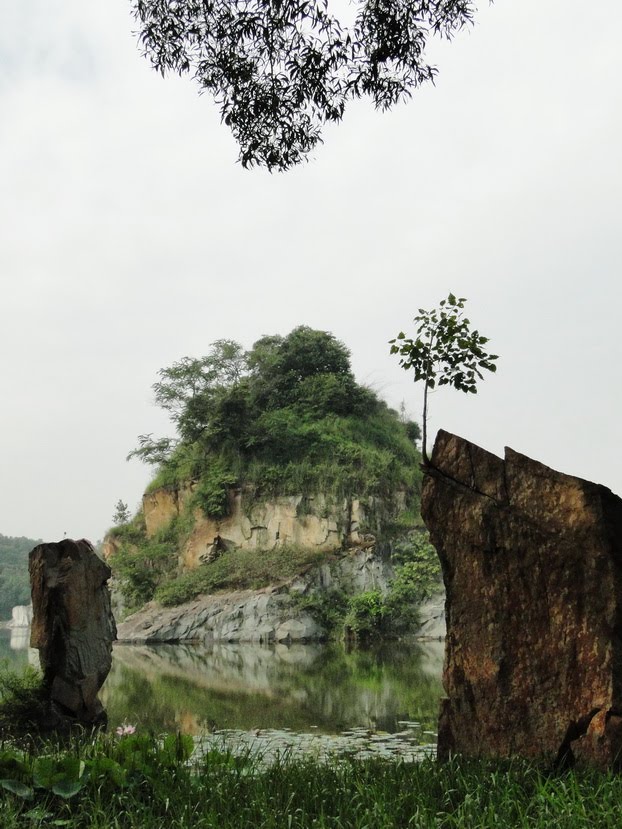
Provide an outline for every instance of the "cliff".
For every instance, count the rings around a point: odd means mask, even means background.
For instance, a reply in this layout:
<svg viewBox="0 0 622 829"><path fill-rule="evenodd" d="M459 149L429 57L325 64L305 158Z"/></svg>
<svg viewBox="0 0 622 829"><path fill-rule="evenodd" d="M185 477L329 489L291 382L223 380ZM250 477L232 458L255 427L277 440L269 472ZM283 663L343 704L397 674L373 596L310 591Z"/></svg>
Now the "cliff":
<svg viewBox="0 0 622 829"><path fill-rule="evenodd" d="M201 508L193 505L193 485L177 488L160 488L143 495L142 510L146 539L154 539L181 518L187 519L187 531L183 533L176 553L179 571L191 570L215 558L219 552L233 548L260 552L279 547L296 547L328 552L339 550L347 546L368 546L387 521L394 519L405 507L405 493L397 493L390 504L372 495L366 499L332 498L323 494L282 496L267 500L254 500L240 490L230 491L228 514L221 518L211 518L205 515ZM120 538L111 532L104 541L103 554L105 559L113 558L120 545Z"/></svg>
<svg viewBox="0 0 622 829"><path fill-rule="evenodd" d="M270 501L245 500L243 491L232 492L228 516L218 519L210 518L193 505L192 489L159 489L143 496L144 541L127 542L123 535L106 539L105 553L115 571L115 562L129 559L135 574L137 562L156 545L173 559L168 581L163 581L155 594L156 601L147 601L119 625L118 638L129 641L219 641L284 642L328 639L346 621L352 599L370 591L381 600L391 596L393 582L403 563L404 548L420 550L421 544L402 540L397 559L393 561L391 543L377 543L375 535L400 513L405 498L399 493L390 504L378 498L336 500L323 496L283 496ZM438 601L426 602L422 631L425 636L438 636L444 633L443 611ZM403 596L404 585L389 613L397 630L411 629L416 617ZM172 538L170 531L181 523L184 531ZM354 620L353 636L360 635L360 620ZM382 622L382 613L371 619L372 627ZM424 554L436 555L423 541ZM434 583L432 593L440 591L440 583ZM149 578L153 571L147 569L143 578ZM367 636L366 619L361 623ZM134 553L127 551L135 543Z"/></svg>
<svg viewBox="0 0 622 829"><path fill-rule="evenodd" d="M316 641L328 638L332 631L313 613L312 603L303 599L337 591L353 595L374 589L386 594L394 569L390 561L374 554L373 550L358 550L343 554L281 584L273 584L259 590L239 590L199 596L195 600L170 608L163 608L153 601L118 626L118 639L122 641L157 642L195 641L253 642L264 643L277 642Z"/></svg>

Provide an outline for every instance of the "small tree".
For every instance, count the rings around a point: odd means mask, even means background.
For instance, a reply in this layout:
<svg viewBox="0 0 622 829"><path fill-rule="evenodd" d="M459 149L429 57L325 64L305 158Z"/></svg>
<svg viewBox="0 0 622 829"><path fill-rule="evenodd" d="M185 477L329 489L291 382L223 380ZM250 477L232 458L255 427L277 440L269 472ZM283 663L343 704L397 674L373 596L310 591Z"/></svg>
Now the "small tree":
<svg viewBox="0 0 622 829"><path fill-rule="evenodd" d="M439 303L439 307L428 311L421 308L413 320L417 326L415 338L407 338L404 332L400 332L397 337L389 341L391 345L391 354L400 354L400 365L407 370L414 369L414 381L424 380L422 452L425 465L429 465L426 442L427 430L428 391L436 386L449 385L466 393L477 393L477 379L483 379L482 370L495 372L498 356L486 353L483 347L489 340L477 331L470 331L470 321L463 314L466 298L457 298L451 293Z"/></svg>
<svg viewBox="0 0 622 829"><path fill-rule="evenodd" d="M120 499L115 506L115 512L113 516L113 523L118 526L129 522L131 518L131 514L128 505Z"/></svg>

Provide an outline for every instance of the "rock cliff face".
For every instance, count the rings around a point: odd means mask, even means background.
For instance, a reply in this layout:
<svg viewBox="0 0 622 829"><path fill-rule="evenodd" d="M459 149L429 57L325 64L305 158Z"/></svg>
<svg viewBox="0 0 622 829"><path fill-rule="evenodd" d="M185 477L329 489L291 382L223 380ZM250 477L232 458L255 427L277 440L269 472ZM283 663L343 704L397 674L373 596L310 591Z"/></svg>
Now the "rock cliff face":
<svg viewBox="0 0 622 829"><path fill-rule="evenodd" d="M334 501L321 494L310 496L282 496L269 501L249 503L248 496L239 490L230 492L229 515L221 519L208 519L198 507L193 510L194 526L180 554L179 563L182 569L193 569L213 555L215 542L225 548L233 547L260 551L279 546L309 547L329 552L340 548L346 543L357 544L362 542L362 527L375 529L384 506L372 497L363 504L359 499ZM185 511L193 494L191 487L183 489L158 489L143 496L143 510L147 536L151 537ZM403 509L403 496L399 496L393 509Z"/></svg>
<svg viewBox="0 0 622 829"><path fill-rule="evenodd" d="M564 767L579 759L603 767L619 767L622 747L622 500L600 485L556 472L508 448L503 460L458 437L440 431L423 487L421 511L441 560L446 588L447 631L444 682L447 699L442 702L439 726L439 757L446 758L454 752L473 757L511 757L546 758Z"/></svg>
<svg viewBox="0 0 622 829"><path fill-rule="evenodd" d="M333 562L324 564L284 585L273 586L260 590L246 590L200 597L193 601L171 608L163 608L152 602L117 626L120 641L151 642L201 641L208 642L281 642L312 641L326 638L329 632L322 627L310 612L301 607L296 598L337 587L347 592L356 593L371 589L386 590L394 571L390 562L368 550L356 550L340 556Z"/></svg>

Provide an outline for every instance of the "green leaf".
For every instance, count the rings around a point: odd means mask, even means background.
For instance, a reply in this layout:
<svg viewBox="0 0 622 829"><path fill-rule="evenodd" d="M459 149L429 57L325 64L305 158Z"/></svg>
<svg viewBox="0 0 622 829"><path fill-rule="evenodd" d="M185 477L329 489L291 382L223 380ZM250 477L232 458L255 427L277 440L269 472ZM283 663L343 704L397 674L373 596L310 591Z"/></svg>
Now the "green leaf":
<svg viewBox="0 0 622 829"><path fill-rule="evenodd" d="M65 799L69 799L74 796L84 787L85 783L83 780L73 780L66 778L59 781L52 786L52 792L57 795Z"/></svg>
<svg viewBox="0 0 622 829"><path fill-rule="evenodd" d="M30 800L33 796L33 789L30 787L19 781L8 779L0 779L0 785L6 790L25 800Z"/></svg>
<svg viewBox="0 0 622 829"><path fill-rule="evenodd" d="M32 821L36 821L40 823L53 817L53 813L49 812L40 806L36 806L24 814L24 817Z"/></svg>
<svg viewBox="0 0 622 829"><path fill-rule="evenodd" d="M97 757L89 762L88 770L91 777L96 779L108 777L116 786L122 786L126 783L127 770L119 763L111 758L105 757Z"/></svg>
<svg viewBox="0 0 622 829"><path fill-rule="evenodd" d="M33 768L33 782L36 787L50 789L58 777L57 765L54 758L44 756L36 759Z"/></svg>

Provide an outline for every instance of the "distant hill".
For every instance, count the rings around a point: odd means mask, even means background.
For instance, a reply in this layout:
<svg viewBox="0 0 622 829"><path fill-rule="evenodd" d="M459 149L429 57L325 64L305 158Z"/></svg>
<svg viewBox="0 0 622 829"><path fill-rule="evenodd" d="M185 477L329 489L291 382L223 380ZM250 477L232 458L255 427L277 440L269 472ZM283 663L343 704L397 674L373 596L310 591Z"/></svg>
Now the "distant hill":
<svg viewBox="0 0 622 829"><path fill-rule="evenodd" d="M30 604L30 588L28 570L28 553L42 541L23 537L14 537L6 536L0 533L0 620L10 619L12 607L16 605Z"/></svg>

